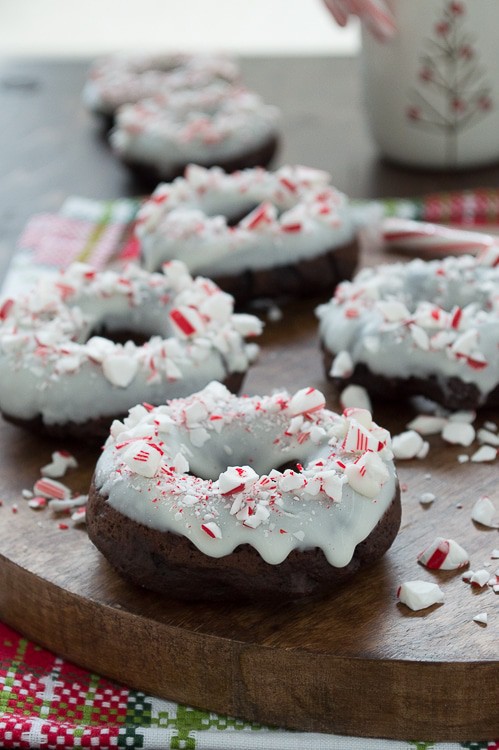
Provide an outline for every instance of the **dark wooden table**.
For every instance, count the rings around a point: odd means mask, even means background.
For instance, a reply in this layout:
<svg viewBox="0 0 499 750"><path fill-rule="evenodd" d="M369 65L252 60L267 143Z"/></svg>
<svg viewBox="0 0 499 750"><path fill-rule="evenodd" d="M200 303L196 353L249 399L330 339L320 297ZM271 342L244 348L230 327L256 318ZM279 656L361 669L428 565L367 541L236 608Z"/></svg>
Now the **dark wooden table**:
<svg viewBox="0 0 499 750"><path fill-rule="evenodd" d="M66 196L76 194L98 199L138 194L140 188L111 154L104 138L99 137L99 127L81 105L80 95L88 65L86 61L38 61L4 62L0 64L0 165L0 279L3 275L16 239L29 216L38 211L56 211ZM278 159L279 163L302 163L330 171L337 187L355 198L421 195L429 191L499 185L499 168L450 174L411 171L381 162L367 131L363 115L359 63L352 58L259 58L242 60L242 69L247 84L259 91L265 100L281 107L283 143Z"/></svg>

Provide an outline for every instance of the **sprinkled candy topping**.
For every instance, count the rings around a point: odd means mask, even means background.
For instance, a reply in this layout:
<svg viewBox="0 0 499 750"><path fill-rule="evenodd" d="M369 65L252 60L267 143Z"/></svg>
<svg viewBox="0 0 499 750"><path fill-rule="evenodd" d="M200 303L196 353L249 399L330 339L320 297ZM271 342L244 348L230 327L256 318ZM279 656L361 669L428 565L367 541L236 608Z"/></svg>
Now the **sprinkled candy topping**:
<svg viewBox="0 0 499 750"><path fill-rule="evenodd" d="M273 173L259 168L247 169L228 174L216 167L209 169L190 164L183 178L159 185L137 215L136 233L148 269L158 268L164 260L181 256L191 270L212 276L237 274L245 270L280 266L318 255L351 241L356 231L354 214L345 197L331 186L329 175L325 172L301 166L285 166ZM230 219L237 219L249 210L243 219L231 224Z"/></svg>
<svg viewBox="0 0 499 750"><path fill-rule="evenodd" d="M374 374L402 379L435 377L443 391L443 403L447 398L447 380L457 378L474 384L478 388L477 405L483 403L498 384L499 360L499 300L496 289L499 283L499 265L466 255L428 262L417 259L405 264L396 263L362 270L352 282L344 282L339 285L332 300L316 310L320 321L320 333L324 348L334 356L330 377L348 379L354 374L356 365L363 365ZM448 427L449 435L457 433L457 440L468 439L464 427Z"/></svg>
<svg viewBox="0 0 499 750"><path fill-rule="evenodd" d="M341 567L349 562L357 544L371 532L395 497L396 479L388 433L373 422L369 411L354 408L341 415L326 410L323 393L308 387L293 395L281 391L270 396L237 398L215 381L198 393L154 408L134 407L123 423L114 423L95 473L96 485L114 508L149 526L188 536L199 549L211 556L227 555L239 544L247 543L255 547L266 561L277 565L295 548L321 547L330 563ZM351 435L361 435L354 448L350 448ZM274 468L294 462L296 468ZM227 465L228 445L232 464Z"/></svg>
<svg viewBox="0 0 499 750"><path fill-rule="evenodd" d="M16 301L0 324L0 410L26 420L41 415L45 424L81 423L89 419L124 413L133 404L144 400L150 403L162 402L166 395L184 395L217 377L223 380L229 373L245 371L255 356L254 346L245 343L244 337L260 334L262 326L257 317L233 315L233 299L208 279L191 277L183 263L176 261L166 268L166 273L149 273L132 264L119 272L108 270L98 273L85 264L73 264L52 280L43 279L29 295ZM130 340L122 344L96 334L101 328L120 329L149 338L142 346ZM47 472L62 471L63 463L58 460Z"/></svg>
<svg viewBox="0 0 499 750"><path fill-rule="evenodd" d="M236 81L239 77L238 67L232 59L223 55L203 54L183 54L153 55L122 53L107 56L98 60L93 64L83 92L83 100L91 110L111 114L120 106L126 103L137 102L148 97L153 97L159 93L169 93L184 89L199 89L217 80Z"/></svg>

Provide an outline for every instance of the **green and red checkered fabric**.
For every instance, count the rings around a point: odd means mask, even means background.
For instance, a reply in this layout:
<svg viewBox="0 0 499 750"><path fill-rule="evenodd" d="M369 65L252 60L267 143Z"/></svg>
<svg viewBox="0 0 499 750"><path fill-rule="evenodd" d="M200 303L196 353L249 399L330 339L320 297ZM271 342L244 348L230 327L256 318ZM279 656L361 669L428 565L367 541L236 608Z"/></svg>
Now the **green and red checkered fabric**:
<svg viewBox="0 0 499 750"><path fill-rule="evenodd" d="M39 748L45 750L61 748L131 748L185 750L460 750L499 750L499 742L458 744L454 743L406 742L352 738L272 729L258 725L183 706L124 687L78 667L25 639L0 622L0 748Z"/></svg>

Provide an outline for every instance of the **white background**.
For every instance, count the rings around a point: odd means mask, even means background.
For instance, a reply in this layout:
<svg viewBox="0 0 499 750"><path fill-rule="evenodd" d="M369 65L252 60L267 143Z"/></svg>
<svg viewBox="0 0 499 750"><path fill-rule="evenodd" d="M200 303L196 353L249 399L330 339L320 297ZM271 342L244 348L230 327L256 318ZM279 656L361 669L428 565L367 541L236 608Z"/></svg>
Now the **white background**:
<svg viewBox="0 0 499 750"><path fill-rule="evenodd" d="M0 0L0 56L8 57L35 56L88 56L115 50L217 50L246 55L346 55L355 53L359 46L359 32L354 20L347 29L339 29L319 0Z"/></svg>

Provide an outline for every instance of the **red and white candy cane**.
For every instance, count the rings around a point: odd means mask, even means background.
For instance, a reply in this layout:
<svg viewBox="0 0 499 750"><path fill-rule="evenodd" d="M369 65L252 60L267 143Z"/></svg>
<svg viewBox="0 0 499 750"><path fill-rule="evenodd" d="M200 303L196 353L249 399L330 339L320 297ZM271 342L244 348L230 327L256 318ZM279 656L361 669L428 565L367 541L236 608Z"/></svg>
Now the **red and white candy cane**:
<svg viewBox="0 0 499 750"><path fill-rule="evenodd" d="M438 258L450 255L472 254L493 249L499 249L499 238L485 233L466 231L435 224L396 218L385 218L382 223L382 238L385 249L390 249L416 256L426 258Z"/></svg>
<svg viewBox="0 0 499 750"><path fill-rule="evenodd" d="M358 16L365 27L377 38L382 41L389 39L395 34L396 30L395 22L391 11L383 0L323 0L326 6L337 22L341 26L345 26L350 15L354 15Z"/></svg>

